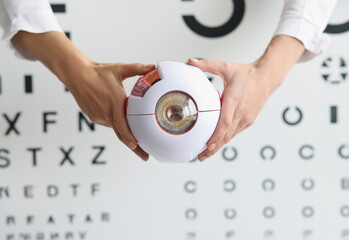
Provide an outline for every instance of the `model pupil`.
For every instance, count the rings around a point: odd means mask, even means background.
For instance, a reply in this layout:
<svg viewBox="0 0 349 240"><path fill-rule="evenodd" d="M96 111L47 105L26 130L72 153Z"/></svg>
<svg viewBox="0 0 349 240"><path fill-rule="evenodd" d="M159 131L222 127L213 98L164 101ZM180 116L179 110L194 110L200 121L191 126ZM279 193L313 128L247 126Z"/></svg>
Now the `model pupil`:
<svg viewBox="0 0 349 240"><path fill-rule="evenodd" d="M171 105L167 110L167 118L171 121L173 122L177 122L182 120L184 116L183 109L181 106L177 105Z"/></svg>

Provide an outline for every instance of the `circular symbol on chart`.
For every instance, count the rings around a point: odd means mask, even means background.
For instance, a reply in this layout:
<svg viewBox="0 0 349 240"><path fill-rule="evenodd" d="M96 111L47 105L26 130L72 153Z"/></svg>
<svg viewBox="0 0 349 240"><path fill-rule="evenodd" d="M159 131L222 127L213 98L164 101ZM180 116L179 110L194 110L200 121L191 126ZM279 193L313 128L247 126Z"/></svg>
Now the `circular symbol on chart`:
<svg viewBox="0 0 349 240"><path fill-rule="evenodd" d="M198 214L196 210L197 209L191 208L189 209L187 209L185 213L185 215L186 219L190 220L194 220L196 219Z"/></svg>
<svg viewBox="0 0 349 240"><path fill-rule="evenodd" d="M270 179L265 179L262 183L262 187L264 191L273 191L275 188L275 184L274 180Z"/></svg>
<svg viewBox="0 0 349 240"><path fill-rule="evenodd" d="M237 150L235 149L237 148L231 147L225 147L222 152L222 156L224 160L229 161L233 161L237 158L238 154Z"/></svg>
<svg viewBox="0 0 349 240"><path fill-rule="evenodd" d="M313 216L314 214L314 209L310 206L305 206L304 208L303 206L302 213L302 214L304 218L309 218Z"/></svg>
<svg viewBox="0 0 349 240"><path fill-rule="evenodd" d="M245 0L232 0L233 4L233 10L231 15L229 19L224 23L222 25L211 27L204 25L200 22L197 19L194 15L183 15L182 17L185 23L192 31L201 36L211 38L215 38L224 36L230 33L238 27L241 22L245 12ZM181 0L184 1L195 1L193 0ZM214 1L211 2L214 4Z"/></svg>
<svg viewBox="0 0 349 240"><path fill-rule="evenodd" d="M330 84L337 85L341 83L347 79L348 71L347 64L344 58L342 57L328 57L322 62L321 69L322 67L322 72L321 76L323 80L324 81Z"/></svg>
<svg viewBox="0 0 349 240"><path fill-rule="evenodd" d="M331 17L331 19L325 30L326 33L335 34L345 33L345 32L349 31L349 24L347 10L347 5L346 5L348 1L342 0L344 1L338 1Z"/></svg>
<svg viewBox="0 0 349 240"><path fill-rule="evenodd" d="M347 31L349 31L349 21L339 24L328 24L325 30L326 33L337 34L343 33Z"/></svg>
<svg viewBox="0 0 349 240"><path fill-rule="evenodd" d="M344 144L340 146L338 150L338 152L339 156L343 159L349 159L349 145Z"/></svg>
<svg viewBox="0 0 349 240"><path fill-rule="evenodd" d="M226 219L232 220L232 219L236 218L236 216L237 214L235 209L231 208L228 209L227 208L224 212L224 215Z"/></svg>
<svg viewBox="0 0 349 240"><path fill-rule="evenodd" d="M344 217L349 217L349 207L347 204L346 206L342 206L340 210L340 212L343 218Z"/></svg>
<svg viewBox="0 0 349 240"><path fill-rule="evenodd" d="M303 179L301 183L302 188L306 191L309 191L313 189L315 185L315 184L314 180L309 178L310 179Z"/></svg>
<svg viewBox="0 0 349 240"><path fill-rule="evenodd" d="M303 114L300 108L299 107L295 107L294 110L291 111L291 110L290 107L288 107L283 111L282 116L282 118L284 122L288 125L293 126L297 125L301 122L303 118ZM290 114L289 111L290 111L292 112Z"/></svg>
<svg viewBox="0 0 349 240"><path fill-rule="evenodd" d="M304 160L309 160L313 158L314 156L314 147L310 145L303 145L299 150L299 156Z"/></svg>
<svg viewBox="0 0 349 240"><path fill-rule="evenodd" d="M272 207L265 207L263 210L263 215L264 217L269 219L274 217L275 215L275 209Z"/></svg>
<svg viewBox="0 0 349 240"><path fill-rule="evenodd" d="M188 181L184 184L184 188L187 193L195 193L197 190L197 185L195 181Z"/></svg>
<svg viewBox="0 0 349 240"><path fill-rule="evenodd" d="M263 160L272 160L274 159L276 155L276 151L274 147L269 145L268 145L266 146L265 146L261 149L260 154Z"/></svg>
<svg viewBox="0 0 349 240"><path fill-rule="evenodd" d="M224 191L227 192L233 192L236 188L236 184L234 180L226 180L225 182L224 180L223 187Z"/></svg>

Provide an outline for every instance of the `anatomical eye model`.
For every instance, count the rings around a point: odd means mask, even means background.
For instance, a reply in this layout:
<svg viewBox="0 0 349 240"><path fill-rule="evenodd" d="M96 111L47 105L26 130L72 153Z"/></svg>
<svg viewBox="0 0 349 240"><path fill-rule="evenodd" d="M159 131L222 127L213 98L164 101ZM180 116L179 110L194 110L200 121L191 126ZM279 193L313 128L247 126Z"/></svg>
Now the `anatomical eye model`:
<svg viewBox="0 0 349 240"><path fill-rule="evenodd" d="M160 161L169 162L187 162L193 159L206 148L206 144L213 133L218 121L221 107L219 93L213 86L204 73L198 68L183 63L170 61L163 61L158 63L157 69L148 73L137 81L127 101L127 120L132 133L135 137L142 149Z"/></svg>

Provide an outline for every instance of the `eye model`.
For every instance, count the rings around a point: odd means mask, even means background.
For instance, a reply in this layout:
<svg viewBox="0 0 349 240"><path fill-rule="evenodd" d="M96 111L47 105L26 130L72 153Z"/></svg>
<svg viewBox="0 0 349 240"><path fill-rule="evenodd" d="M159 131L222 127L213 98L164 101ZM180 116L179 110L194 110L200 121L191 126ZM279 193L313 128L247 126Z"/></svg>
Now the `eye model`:
<svg viewBox="0 0 349 240"><path fill-rule="evenodd" d="M216 127L219 118L221 105L219 94L202 70L184 63L169 61L162 61L157 64L157 68L150 72L139 78L126 102L126 115L129 127L139 146L145 151L156 159L163 162L189 162L197 157L199 153L206 149L206 143L212 135Z"/></svg>

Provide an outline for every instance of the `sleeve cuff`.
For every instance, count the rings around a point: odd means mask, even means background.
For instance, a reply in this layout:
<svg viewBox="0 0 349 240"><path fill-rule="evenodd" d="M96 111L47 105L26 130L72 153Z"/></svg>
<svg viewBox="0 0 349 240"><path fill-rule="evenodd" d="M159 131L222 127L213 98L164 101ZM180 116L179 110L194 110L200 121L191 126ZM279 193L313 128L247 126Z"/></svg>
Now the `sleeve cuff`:
<svg viewBox="0 0 349 240"><path fill-rule="evenodd" d="M47 9L47 6L40 8L34 9L37 11L31 11L30 13L22 14L17 15L15 18L12 18L10 26L12 26L3 34L3 39L9 48L15 51L15 55L20 58L30 60L35 60L28 56L21 53L20 49L18 49L12 44L11 39L20 31L26 31L32 33L41 33L53 31L58 31L64 33L60 26L50 7L48 4L49 9Z"/></svg>
<svg viewBox="0 0 349 240"><path fill-rule="evenodd" d="M310 22L303 18L284 18L280 20L280 21L274 35L287 35L296 38L302 42L306 50L304 54L301 57L298 62L304 62L309 60L315 57L323 52L327 49L331 42L329 37L321 31L314 25Z"/></svg>

